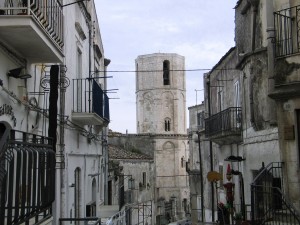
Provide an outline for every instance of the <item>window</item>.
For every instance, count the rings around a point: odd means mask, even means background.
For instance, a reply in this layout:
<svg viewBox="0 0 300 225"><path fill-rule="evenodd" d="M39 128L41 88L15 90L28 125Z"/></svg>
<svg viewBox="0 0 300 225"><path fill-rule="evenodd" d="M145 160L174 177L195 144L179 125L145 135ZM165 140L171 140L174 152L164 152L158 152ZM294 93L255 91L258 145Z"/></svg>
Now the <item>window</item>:
<svg viewBox="0 0 300 225"><path fill-rule="evenodd" d="M223 91L221 90L219 91L218 92L218 101L219 111L222 111L223 109Z"/></svg>
<svg viewBox="0 0 300 225"><path fill-rule="evenodd" d="M198 221L202 221L201 204L202 206L201 199L202 201L201 196L202 195L197 195L197 207L198 211L197 209L198 215L197 213L198 219Z"/></svg>
<svg viewBox="0 0 300 225"><path fill-rule="evenodd" d="M77 65L76 71L77 69L76 74L77 72L77 78L82 78L82 52L78 47L77 49L77 57L76 61Z"/></svg>
<svg viewBox="0 0 300 225"><path fill-rule="evenodd" d="M168 119L165 119L165 131L170 131L171 130L170 127L170 119L166 118Z"/></svg>
<svg viewBox="0 0 300 225"><path fill-rule="evenodd" d="M234 107L240 107L240 100L239 85L239 81L236 81L234 84Z"/></svg>
<svg viewBox="0 0 300 225"><path fill-rule="evenodd" d="M234 84L234 107L240 107L240 94L239 85L239 81L236 81ZM236 126L237 128L241 128L242 119L241 116L242 118L241 111L238 109L235 110L236 114L235 112L236 122Z"/></svg>
<svg viewBox="0 0 300 225"><path fill-rule="evenodd" d="M109 182L108 180L108 201L107 199L108 203L106 204L111 205L112 205L113 201L112 198L113 200L113 191L112 187L113 188L111 179Z"/></svg>
<svg viewBox="0 0 300 225"><path fill-rule="evenodd" d="M170 62L167 60L166 59L163 63L163 84L166 85L170 85Z"/></svg>
<svg viewBox="0 0 300 225"><path fill-rule="evenodd" d="M183 168L184 167L184 163L185 161L184 157L181 157L181 167Z"/></svg>
<svg viewBox="0 0 300 225"><path fill-rule="evenodd" d="M97 59L95 57L94 68L94 72L93 77L100 77L99 70L100 72L100 65Z"/></svg>
<svg viewBox="0 0 300 225"><path fill-rule="evenodd" d="M143 172L142 177L143 175L142 180L143 178L142 183L145 188L146 184L146 172Z"/></svg>
<svg viewBox="0 0 300 225"><path fill-rule="evenodd" d="M197 115L197 125L199 130L204 129L204 123L205 125L204 121L205 123L204 118L204 111L200 112L198 112Z"/></svg>
<svg viewBox="0 0 300 225"><path fill-rule="evenodd" d="M82 91L82 58L82 53L80 49L78 48L77 47L76 66L76 75L78 80L77 81L77 112L82 112L82 100L83 96Z"/></svg>
<svg viewBox="0 0 300 225"><path fill-rule="evenodd" d="M274 13L275 31L275 51L276 57L284 56L292 54L299 52L299 47L298 49L299 44L298 35L296 34L297 30L295 29L299 27L299 7L296 7L288 8L284 6L285 9L283 9Z"/></svg>

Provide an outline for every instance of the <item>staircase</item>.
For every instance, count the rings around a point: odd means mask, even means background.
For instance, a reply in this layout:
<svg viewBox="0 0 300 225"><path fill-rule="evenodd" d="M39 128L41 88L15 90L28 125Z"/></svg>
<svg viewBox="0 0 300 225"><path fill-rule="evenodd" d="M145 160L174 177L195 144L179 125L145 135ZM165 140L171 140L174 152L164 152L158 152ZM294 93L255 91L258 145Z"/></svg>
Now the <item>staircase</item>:
<svg viewBox="0 0 300 225"><path fill-rule="evenodd" d="M284 195L283 175L282 171L283 163L279 162L274 162L265 167L263 166L256 177L251 185L251 217L252 225L300 225L300 219L299 215L297 211Z"/></svg>

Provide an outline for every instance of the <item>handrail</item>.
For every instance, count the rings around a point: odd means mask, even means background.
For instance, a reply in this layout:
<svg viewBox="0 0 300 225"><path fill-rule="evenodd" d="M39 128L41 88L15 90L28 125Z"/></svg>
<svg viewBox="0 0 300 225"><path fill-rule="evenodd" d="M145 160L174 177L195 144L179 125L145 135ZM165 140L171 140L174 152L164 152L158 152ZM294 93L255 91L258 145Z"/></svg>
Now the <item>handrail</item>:
<svg viewBox="0 0 300 225"><path fill-rule="evenodd" d="M260 171L254 179L252 183L251 184L251 185L256 184L256 183L260 181L259 180L263 178L263 175L267 175L265 174L270 173L271 170L275 168L279 168L281 169L283 165L283 162L272 162L270 163L266 166L264 168L264 165L261 171ZM275 167L274 165L276 164L277 166Z"/></svg>
<svg viewBox="0 0 300 225"><path fill-rule="evenodd" d="M11 128L9 124L7 122L3 121L1 121L0 124L0 209L5 207L5 191L6 185L5 187L6 182L5 182L7 178L7 174L5 168L5 152L7 148L7 145L10 132ZM1 223L1 218L4 218L5 216L5 212L4 210L0 210L0 221Z"/></svg>
<svg viewBox="0 0 300 225"><path fill-rule="evenodd" d="M205 120L205 132L206 136L210 136L219 134L235 132L233 133L240 133L242 130L242 111L241 107L230 107L218 113L213 115L206 119Z"/></svg>
<svg viewBox="0 0 300 225"><path fill-rule="evenodd" d="M1 175L0 179L0 224L5 224L10 225L15 224L28 223L33 220L37 223L48 217L52 212L52 204L55 199L55 153L53 149L53 141L51 138L38 135L10 129L3 129L3 123L0 123L0 142L2 147L1 151L0 162ZM2 143L6 140L6 145Z"/></svg>
<svg viewBox="0 0 300 225"><path fill-rule="evenodd" d="M109 113L109 99L107 95L98 82L93 78L81 78L79 79L73 79L73 112L80 113L95 113L109 123L110 118Z"/></svg>
<svg viewBox="0 0 300 225"><path fill-rule="evenodd" d="M284 9L274 12L275 37L274 45L275 47L275 56L278 57L283 57L298 53L300 52L299 28L298 30L297 28L299 27L299 23L300 13L299 15L300 6L296 6Z"/></svg>
<svg viewBox="0 0 300 225"><path fill-rule="evenodd" d="M288 224L300 224L300 218L298 212L284 195L282 170L283 164L282 162L273 162L264 167L263 167L257 176L256 176L251 185L251 219L253 225L258 225L265 224L267 221L270 225L274 224L279 225L285 222L288 222Z"/></svg>
<svg viewBox="0 0 300 225"><path fill-rule="evenodd" d="M5 147L7 144L7 140L8 140L11 128L9 124L10 123L4 122L6 121L1 121L0 124L0 162L3 156L3 152L4 152L6 148Z"/></svg>

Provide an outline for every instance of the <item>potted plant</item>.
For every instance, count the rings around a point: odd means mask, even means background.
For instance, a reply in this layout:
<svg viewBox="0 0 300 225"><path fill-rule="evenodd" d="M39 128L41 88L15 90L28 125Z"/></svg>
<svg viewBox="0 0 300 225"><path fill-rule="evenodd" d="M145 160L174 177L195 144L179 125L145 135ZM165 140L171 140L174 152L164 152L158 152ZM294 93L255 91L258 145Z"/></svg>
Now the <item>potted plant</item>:
<svg viewBox="0 0 300 225"><path fill-rule="evenodd" d="M241 224L243 220L243 216L242 212L238 212L234 214L233 219L234 220L236 225L240 225Z"/></svg>
<svg viewBox="0 0 300 225"><path fill-rule="evenodd" d="M220 202L218 204L218 216L219 224L223 225L225 224L229 224L229 209L227 203L225 206L224 203Z"/></svg>

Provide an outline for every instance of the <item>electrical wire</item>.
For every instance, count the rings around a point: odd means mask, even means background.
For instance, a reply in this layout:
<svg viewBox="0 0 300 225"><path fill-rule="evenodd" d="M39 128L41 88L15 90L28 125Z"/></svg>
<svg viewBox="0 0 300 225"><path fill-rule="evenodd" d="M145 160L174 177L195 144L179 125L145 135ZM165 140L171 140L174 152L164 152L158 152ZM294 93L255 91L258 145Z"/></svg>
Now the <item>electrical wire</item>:
<svg viewBox="0 0 300 225"><path fill-rule="evenodd" d="M108 70L102 71L100 70L96 72L102 72L119 73L136 72L144 73L155 72L164 72L165 70ZM173 72L171 71L178 72L189 72L206 71L210 71L213 69L209 68L202 68L198 69L180 69L166 70L168 71ZM233 68L222 68L218 69L216 68L212 70L228 71L237 70L239 69Z"/></svg>
<svg viewBox="0 0 300 225"><path fill-rule="evenodd" d="M103 140L102 136L91 132L87 130L72 122L68 117L65 119L61 120L61 119L60 115L57 119L59 127L61 123L59 122L62 122L67 129L74 130L78 130L82 136L86 137L92 140L99 141L103 141ZM1 85L3 91L7 93L10 97L14 99L19 103L23 105L24 105L26 110L34 111L41 114L46 118L49 118L48 111L44 109L41 108L30 101L23 101L18 98L14 93L3 86L3 83L1 79L0 80L0 87Z"/></svg>

